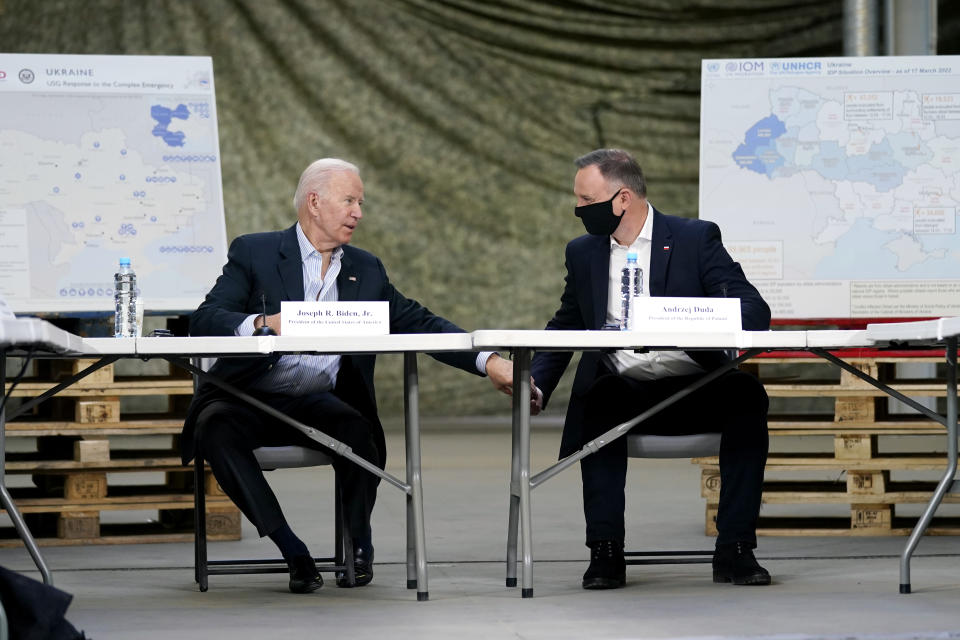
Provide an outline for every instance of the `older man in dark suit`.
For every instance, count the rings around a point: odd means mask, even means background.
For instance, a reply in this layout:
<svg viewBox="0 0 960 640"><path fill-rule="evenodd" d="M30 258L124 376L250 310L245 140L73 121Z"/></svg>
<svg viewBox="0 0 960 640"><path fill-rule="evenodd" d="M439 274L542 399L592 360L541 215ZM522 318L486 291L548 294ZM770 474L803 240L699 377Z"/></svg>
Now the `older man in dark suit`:
<svg viewBox="0 0 960 640"><path fill-rule="evenodd" d="M293 199L299 222L285 230L240 236L232 242L223 272L190 321L190 334L209 336L250 335L265 325L280 334L280 304L282 300L388 301L391 333L427 333L462 332L459 327L398 292L388 279L383 264L376 256L348 245L361 219L364 191L357 167L339 159L316 160L303 172ZM251 451L257 447L293 444L323 448L300 432L236 399L208 383L200 388L189 409L182 440L185 464L199 448L224 490L264 536L272 538L290 566L290 591L311 592L323 584L306 545L292 532ZM377 413L374 389L374 356L276 355L268 358L220 359L210 371L295 419L313 426L350 446L354 452L383 469L386 456L384 435ZM373 550L370 524L379 478L340 458L334 463L343 488L345 509L355 551L356 585L368 584L373 574ZM474 374L487 374L498 389L510 393L512 375L510 363L489 352L437 354L436 359ZM267 313L260 314L264 299Z"/></svg>
<svg viewBox="0 0 960 640"><path fill-rule="evenodd" d="M643 295L660 296L740 298L743 329L764 330L769 327L770 309L723 247L718 227L710 222L664 215L647 202L645 178L638 164L626 151L602 148L577 159L574 192L577 199L576 213L589 233L568 243L566 251L566 282L559 308L546 329L591 330L621 321L620 275L629 251L637 253L646 284ZM669 435L722 431L720 462L722 484L717 525L719 533L713 560L713 581L740 584L769 584L770 576L753 558L764 468L768 449L767 414L768 400L762 385L751 375L734 369L635 428L641 432ZM578 366L566 416L560 455L569 455L591 439L651 407L725 361L724 352L710 351L636 353L621 350L610 354L584 353ZM625 438L618 439L581 461L587 546L591 548L591 560L582 582L586 589L616 588L625 585L624 540L624 492L627 462ZM571 353L547 352L536 354L531 367L536 386L532 410L536 412L545 405L570 360Z"/></svg>

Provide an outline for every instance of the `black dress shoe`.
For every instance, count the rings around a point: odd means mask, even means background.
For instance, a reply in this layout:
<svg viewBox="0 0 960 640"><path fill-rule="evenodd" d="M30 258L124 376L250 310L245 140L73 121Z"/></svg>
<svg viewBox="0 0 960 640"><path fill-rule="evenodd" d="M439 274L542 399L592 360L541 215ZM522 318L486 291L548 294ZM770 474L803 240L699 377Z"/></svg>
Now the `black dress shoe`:
<svg viewBox="0 0 960 640"><path fill-rule="evenodd" d="M308 555L296 556L287 562L290 568L289 590L293 593L309 593L315 591L323 586L323 581L318 571L314 559Z"/></svg>
<svg viewBox="0 0 960 640"><path fill-rule="evenodd" d="M582 585L584 589L611 589L625 586L625 562L622 541L612 540L604 540L589 543L591 550L591 558L589 566L582 579Z"/></svg>
<svg viewBox="0 0 960 640"><path fill-rule="evenodd" d="M373 578L373 570L374 550L372 546L366 547L354 545L354 567L355 579L353 584L350 584L345 574L341 572L338 576L337 581L337 587L348 588L355 586L365 586L371 582Z"/></svg>
<svg viewBox="0 0 960 640"><path fill-rule="evenodd" d="M713 582L718 583L732 583L738 585L768 585L772 582L770 575L757 561L752 551L753 545L748 543L738 542L730 544L717 545L712 561L713 573Z"/></svg>

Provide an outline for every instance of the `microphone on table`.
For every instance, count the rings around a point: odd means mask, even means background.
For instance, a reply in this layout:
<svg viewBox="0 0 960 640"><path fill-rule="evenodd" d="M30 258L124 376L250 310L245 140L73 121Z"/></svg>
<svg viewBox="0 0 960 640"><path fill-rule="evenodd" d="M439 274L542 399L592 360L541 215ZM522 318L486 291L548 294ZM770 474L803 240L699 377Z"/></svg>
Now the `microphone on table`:
<svg viewBox="0 0 960 640"><path fill-rule="evenodd" d="M265 295L261 290L260 295L262 307L262 312L261 317L263 323L261 327L255 329L252 335L255 336L273 336L277 335L273 329L266 324L267 320L265 300Z"/></svg>

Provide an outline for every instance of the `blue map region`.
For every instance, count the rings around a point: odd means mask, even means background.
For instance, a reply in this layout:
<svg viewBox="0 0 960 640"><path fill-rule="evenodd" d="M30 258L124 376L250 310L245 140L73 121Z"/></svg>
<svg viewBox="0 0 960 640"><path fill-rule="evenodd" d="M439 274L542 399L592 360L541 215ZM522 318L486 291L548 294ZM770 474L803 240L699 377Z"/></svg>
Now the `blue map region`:
<svg viewBox="0 0 960 640"><path fill-rule="evenodd" d="M833 254L822 259L815 269L814 278L827 280L834 279L867 280L909 278L921 279L925 278L938 279L948 272L950 259L946 256L942 258L929 258L921 263L912 265L905 271L897 267L898 259L896 253L883 246L904 234L898 231L885 231L874 228L869 218L858 218L850 229L836 240L836 248ZM952 249L953 235L945 235L928 242L928 236L922 241L924 252L942 247Z"/></svg>
<svg viewBox="0 0 960 640"><path fill-rule="evenodd" d="M885 192L895 188L901 184L908 169L897 160L895 152L889 141L885 139L880 142L872 145L867 154L847 156L836 142L820 142L820 152L810 160L810 167L829 180L845 180L868 183L874 185L878 192Z"/></svg>
<svg viewBox="0 0 960 640"><path fill-rule="evenodd" d="M174 147L180 147L184 146L185 134L179 131L169 131L168 128L171 122L172 118L178 118L186 121L189 117L189 111L184 104L179 104L174 110L160 105L153 105L151 108L151 117L157 121L157 125L153 128L152 133L154 136L159 137L169 146Z"/></svg>
<svg viewBox="0 0 960 640"><path fill-rule="evenodd" d="M754 124L746 133L745 142L736 149L732 155L733 159L741 168L745 168L770 177L776 169L784 164L785 160L776 149L775 140L786 132L786 125L776 115L771 115Z"/></svg>

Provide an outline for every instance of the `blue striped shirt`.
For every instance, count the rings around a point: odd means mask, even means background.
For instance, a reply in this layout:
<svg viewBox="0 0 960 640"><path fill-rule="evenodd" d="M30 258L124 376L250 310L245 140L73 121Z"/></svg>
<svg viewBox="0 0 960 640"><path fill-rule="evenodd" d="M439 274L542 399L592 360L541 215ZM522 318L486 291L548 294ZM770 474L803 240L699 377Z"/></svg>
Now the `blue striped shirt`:
<svg viewBox="0 0 960 640"><path fill-rule="evenodd" d="M287 395L300 395L330 390L335 386L341 357L337 355L312 355L298 354L281 356L277 363L252 387L261 391ZM304 300L334 301L338 300L337 278L340 272L343 250L339 247L334 250L326 274L322 276L322 255L307 239L298 221L296 232L302 258L302 270L304 286ZM237 335L252 335L255 321L259 314L252 314L237 329Z"/></svg>

